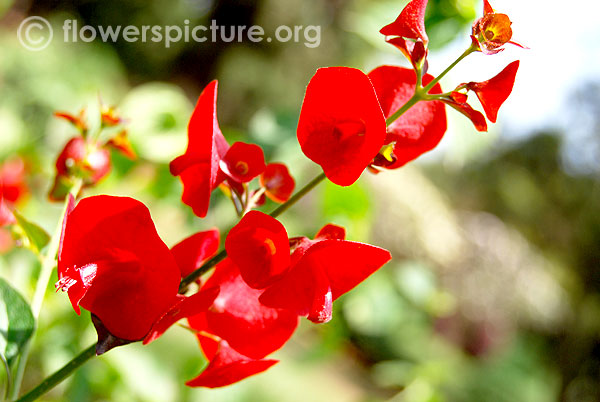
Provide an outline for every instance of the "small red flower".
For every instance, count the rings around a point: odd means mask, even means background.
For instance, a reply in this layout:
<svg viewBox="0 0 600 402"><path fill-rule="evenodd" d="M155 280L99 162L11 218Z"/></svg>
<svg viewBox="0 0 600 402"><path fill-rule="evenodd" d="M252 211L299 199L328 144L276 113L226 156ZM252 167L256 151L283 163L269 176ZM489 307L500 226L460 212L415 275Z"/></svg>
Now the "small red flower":
<svg viewBox="0 0 600 402"><path fill-rule="evenodd" d="M481 51L486 54L495 54L505 49L502 48L507 42L523 48L523 46L515 42L511 41L512 35L511 22L509 18L506 14L495 13L487 0L484 0L484 13L483 17L475 21L472 28L472 39L475 46Z"/></svg>
<svg viewBox="0 0 600 402"><path fill-rule="evenodd" d="M261 187L263 188L267 197L276 202L283 203L287 201L291 196L295 187L295 182L286 165L282 163L271 163L266 166L264 171L259 177Z"/></svg>
<svg viewBox="0 0 600 402"><path fill-rule="evenodd" d="M222 172L230 178L239 183L245 183L250 181L264 171L265 167L264 153L258 145L252 144L248 144L241 142L235 142L229 149L221 161L219 166Z"/></svg>
<svg viewBox="0 0 600 402"><path fill-rule="evenodd" d="M148 334L152 326L168 312L172 306L180 301L177 296L180 279L180 271L169 249L158 236L148 209L141 203L133 199L124 197L96 196L82 199L74 209L72 201L64 222L58 257L58 277L57 288L67 291L74 310L79 314L81 305L99 319L111 335L129 341L140 340Z"/></svg>
<svg viewBox="0 0 600 402"><path fill-rule="evenodd" d="M443 102L438 101L422 101L413 106L388 127L385 144L393 144L393 152L388 161L380 155L375 160L375 164L390 169L398 168L415 159L422 154L434 148L439 143L447 129L446 115ZM381 66L371 71L368 75L374 87L381 105L384 115L388 117L398 110L414 93L416 82L416 75L413 70L395 66ZM440 85L436 84L429 93L434 94L443 93ZM426 73L423 77L423 85L427 85L434 77Z"/></svg>
<svg viewBox="0 0 600 402"><path fill-rule="evenodd" d="M275 219L259 211L250 211L241 219L239 223L230 230L225 243L225 248L232 261L239 269L242 277L250 287L257 289L263 289L279 280L287 271L290 265L290 250L287 232L281 223Z"/></svg>
<svg viewBox="0 0 600 402"><path fill-rule="evenodd" d="M109 173L111 168L110 159L110 153L98 144L89 142L80 135L69 140L59 155L55 164L57 173L55 179L54 184L49 194L49 198L54 201L61 201L65 199L70 187L69 183L76 177L83 179L83 186L93 186L102 179Z"/></svg>
<svg viewBox="0 0 600 402"><path fill-rule="evenodd" d="M217 253L220 241L218 228L211 230L197 233L183 240L170 249L176 261L181 273L181 277L185 277L204 264L209 259Z"/></svg>
<svg viewBox="0 0 600 402"><path fill-rule="evenodd" d="M380 33L387 36L391 36L402 37L410 39L418 39L427 44L428 40L428 37L425 30L424 18L427 4L427 0L411 0L405 7L395 21L387 25L380 30Z"/></svg>
<svg viewBox="0 0 600 402"><path fill-rule="evenodd" d="M492 122L496 122L498 110L511 93L513 88L516 75L519 65L518 60L511 63L498 74L494 77L486 81L480 82L470 82L464 85L466 88L475 92L481 103L488 119Z"/></svg>
<svg viewBox="0 0 600 402"><path fill-rule="evenodd" d="M292 266L289 272L279 281L265 290L259 300L267 306L289 310L314 322L321 323L329 321L332 315L332 304L338 297L352 289L391 259L390 253L386 250L366 244L348 241L338 238L345 234L342 229L333 225L329 225L319 231L318 236L314 241L304 238L294 240L295 249L292 255Z"/></svg>
<svg viewBox="0 0 600 402"><path fill-rule="evenodd" d="M278 362L277 360L265 359L253 359L239 353L229 346L227 342L223 340L218 340L198 333L198 339L207 359L209 360L209 364L200 375L185 384L191 387L203 387L214 388L226 386L234 383L253 375L263 372ZM191 320L190 324L193 328L193 323Z"/></svg>
<svg viewBox="0 0 600 402"><path fill-rule="evenodd" d="M343 186L348 186L354 183L379 151L385 139L386 123L373 87L368 77L358 69L343 67L320 68L312 78L307 88L299 119L297 134L301 149L307 157L322 167L325 174L333 183Z"/></svg>
<svg viewBox="0 0 600 402"><path fill-rule="evenodd" d="M193 328L215 335L228 342L231 347L243 355L256 359L261 359L282 347L292 335L298 325L298 316L294 312L265 306L258 301L262 291L250 288L240 275L238 269L229 258L218 264L213 274L202 288L202 290L216 287L220 287L220 293L208 311L196 315L190 319Z"/></svg>

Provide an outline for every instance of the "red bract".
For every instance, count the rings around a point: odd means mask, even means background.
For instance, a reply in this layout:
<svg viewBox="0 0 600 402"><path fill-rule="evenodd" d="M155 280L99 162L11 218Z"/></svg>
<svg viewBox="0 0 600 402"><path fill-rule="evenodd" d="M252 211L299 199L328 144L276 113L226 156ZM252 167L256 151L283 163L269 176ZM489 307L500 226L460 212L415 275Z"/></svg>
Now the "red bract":
<svg viewBox="0 0 600 402"><path fill-rule="evenodd" d="M475 92L481 103L488 119L493 122L496 122L498 110L503 103L508 97L512 91L519 64L518 60L511 63L506 67L497 75L489 80L481 82L470 82L465 84L467 89Z"/></svg>
<svg viewBox="0 0 600 402"><path fill-rule="evenodd" d="M208 210L211 192L225 181L229 189L241 195L245 190L242 184L261 174L265 167L264 156L262 149L256 145L241 143L234 143L230 148L219 128L216 111L217 91L217 81L212 81L202 92L193 113L188 126L188 145L185 153L172 161L170 165L171 173L176 176L180 176L183 186L182 202L191 207L196 215L200 217L205 217Z"/></svg>
<svg viewBox="0 0 600 402"><path fill-rule="evenodd" d="M413 0L406 5L406 6L395 21L384 27L380 31L381 34L388 36L394 36L412 39L419 39L426 44L428 41L428 37L425 31L424 19L425 15L425 11L427 4L427 0Z"/></svg>
<svg viewBox="0 0 600 402"><path fill-rule="evenodd" d="M54 116L60 119L64 119L70 123L74 126L84 135L86 134L88 129L87 124L85 120L85 109L82 109L77 116L71 114L66 112L54 112Z"/></svg>
<svg viewBox="0 0 600 402"><path fill-rule="evenodd" d="M56 201L64 200L69 190L72 179L76 177L81 178L84 186L91 186L95 184L107 175L110 171L110 155L108 151L97 144L88 142L83 137L79 136L69 140L59 155L55 164L57 173L55 179L54 184L49 194L50 199Z"/></svg>
<svg viewBox="0 0 600 402"><path fill-rule="evenodd" d="M120 132L108 141L105 143L106 147L114 149L121 153L128 158L132 160L136 160L137 156L128 138L126 130L121 130Z"/></svg>
<svg viewBox="0 0 600 402"><path fill-rule="evenodd" d="M181 277L187 276L203 264L217 252L220 242L218 229L211 230L197 233L183 240L170 249L176 261L181 273Z"/></svg>
<svg viewBox="0 0 600 402"><path fill-rule="evenodd" d="M267 197L276 202L281 203L286 202L292 194L295 187L295 182L288 170L287 166L281 163L269 163L259 178L261 187L265 189L264 191Z"/></svg>
<svg viewBox="0 0 600 402"><path fill-rule="evenodd" d="M463 94L457 92L453 92L451 98L452 99L445 99L443 102L452 107L456 110L463 114L470 119L475 127L478 131L483 132L487 131L487 123L484 115L480 112L472 108L466 101L466 96Z"/></svg>
<svg viewBox="0 0 600 402"><path fill-rule="evenodd" d="M313 241L302 239L296 241L296 247L292 256L292 268L282 279L264 291L259 300L265 305L289 310L303 316L316 323L328 322L332 315L332 303L340 296L353 288L391 259L390 253L386 250L366 244L342 240L337 238L343 234L338 227L331 226L323 229L318 233L320 237Z"/></svg>
<svg viewBox="0 0 600 402"><path fill-rule="evenodd" d="M443 103L439 101L422 101L413 106L389 126L385 144L393 144L393 154L390 161L380 158L375 159L375 164L390 169L398 168L438 145L447 128L446 115ZM384 115L388 118L408 101L414 93L416 82L416 75L413 70L394 66L381 66L371 71L368 75L374 87L381 105ZM436 84L429 93L434 94L443 93L440 85ZM426 73L423 77L423 85L427 85L434 77Z"/></svg>
<svg viewBox="0 0 600 402"><path fill-rule="evenodd" d="M472 36L473 42L479 50L486 54L494 54L503 50L502 46L507 43L510 43L520 47L524 47L516 42L509 41L512 37L511 21L506 14L495 13L487 0L484 0L484 16L474 22L472 29Z"/></svg>
<svg viewBox="0 0 600 402"><path fill-rule="evenodd" d="M206 311L213 303L220 291L219 287L204 287L201 291L189 297L181 295L177 296L178 300L152 327L150 331L145 337L143 341L144 345L153 341L159 337L170 327L179 320L195 315L202 311Z"/></svg>
<svg viewBox="0 0 600 402"><path fill-rule="evenodd" d="M379 151L385 139L386 123L373 87L368 77L359 70L345 67L320 68L311 80L307 88L299 120L297 134L300 145L306 156L322 167L325 174L333 183L343 186L351 185L359 178L363 171Z"/></svg>
<svg viewBox="0 0 600 402"><path fill-rule="evenodd" d="M10 207L22 200L28 191L25 181L25 165L22 159L18 158L14 158L4 162L0 166L0 227L11 224L15 222L14 216L10 210Z"/></svg>
<svg viewBox="0 0 600 402"><path fill-rule="evenodd" d="M214 388L221 387L232 384L250 376L263 372L278 362L277 360L263 359L252 359L233 350L225 340L218 340L199 334L198 336L199 342L209 362L209 364L199 376L187 382L186 385L193 387L203 387ZM193 327L192 322L189 323Z"/></svg>
<svg viewBox="0 0 600 402"><path fill-rule="evenodd" d="M188 145L185 153L172 161L170 165L171 173L176 176L180 176L183 186L182 202L191 207L196 215L202 217L206 216L211 193L218 185L219 162L227 151L229 147L219 128L216 111L217 91L217 81L211 81L201 93L188 125Z"/></svg>
<svg viewBox="0 0 600 402"><path fill-rule="evenodd" d="M293 312L265 306L258 301L261 291L250 288L241 277L238 269L229 258L217 265L214 273L202 288L220 287L219 295L207 312L197 315L190 319L193 328L215 335L227 341L230 346L238 352L246 356L256 359L262 358L280 348L292 335L298 323L298 316Z"/></svg>
<svg viewBox="0 0 600 402"><path fill-rule="evenodd" d="M170 251L158 236L148 209L138 201L124 197L97 196L84 199L65 216L58 258L58 277L57 288L67 291L73 307L79 315L81 306L97 316L112 336L131 341L144 338L154 324L179 301L177 295L180 279L180 271Z"/></svg>
<svg viewBox="0 0 600 402"><path fill-rule="evenodd" d="M242 276L248 285L256 289L263 289L280 279L288 271L290 264L290 249L286 230L279 221L261 212L255 211L250 211L241 220L228 234L225 245L228 255L239 269Z"/></svg>

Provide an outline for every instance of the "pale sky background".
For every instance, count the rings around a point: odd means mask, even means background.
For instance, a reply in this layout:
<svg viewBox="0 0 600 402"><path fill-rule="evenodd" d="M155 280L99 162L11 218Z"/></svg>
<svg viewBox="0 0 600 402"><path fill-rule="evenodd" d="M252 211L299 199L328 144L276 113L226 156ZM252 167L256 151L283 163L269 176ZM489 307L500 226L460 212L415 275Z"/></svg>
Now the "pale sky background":
<svg viewBox="0 0 600 402"><path fill-rule="evenodd" d="M521 60L513 92L500 111L497 125L490 124L490 133L499 130L503 140L516 140L543 129L559 128L567 134L565 140L567 144L567 159L577 165L594 165L594 170L600 170L597 149L582 144L581 136L594 136L598 138L598 133L590 132L589 119L573 120L568 118L565 109L572 101L573 92L587 82L594 81L600 83L600 3L590 0L549 1L505 0L491 0L494 11L508 14L512 22L514 40L527 46L528 51L509 45L501 54L487 56L482 54L472 55L455 68L442 83L449 83L443 87L447 90L454 84L467 81L481 81L491 78L510 62L517 59ZM437 74L463 51L467 42L461 37L443 51L430 53L430 73Z"/></svg>

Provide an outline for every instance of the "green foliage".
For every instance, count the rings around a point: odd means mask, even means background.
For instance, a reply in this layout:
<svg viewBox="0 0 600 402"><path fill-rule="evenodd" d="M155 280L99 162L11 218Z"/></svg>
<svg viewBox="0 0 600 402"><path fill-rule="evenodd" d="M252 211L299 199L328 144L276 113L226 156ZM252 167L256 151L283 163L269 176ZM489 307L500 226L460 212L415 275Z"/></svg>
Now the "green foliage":
<svg viewBox="0 0 600 402"><path fill-rule="evenodd" d="M4 279L0 278L0 357L5 364L7 379L7 391L10 386L11 368L32 334L35 326L35 321L29 306L22 296L7 283Z"/></svg>
<svg viewBox="0 0 600 402"><path fill-rule="evenodd" d="M44 229L26 219L16 211L13 212L18 224L22 230L24 234L24 239L26 242L26 246L36 253L38 254L50 241L50 237Z"/></svg>

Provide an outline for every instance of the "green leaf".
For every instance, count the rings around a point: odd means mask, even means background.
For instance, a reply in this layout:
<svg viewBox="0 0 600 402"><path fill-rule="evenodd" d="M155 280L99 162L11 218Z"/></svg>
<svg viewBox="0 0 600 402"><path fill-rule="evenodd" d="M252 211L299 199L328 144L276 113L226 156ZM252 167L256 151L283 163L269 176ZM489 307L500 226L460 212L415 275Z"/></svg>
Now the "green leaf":
<svg viewBox="0 0 600 402"><path fill-rule="evenodd" d="M4 279L0 278L0 353L7 364L9 368L19 355L22 349L33 334L35 323L34 317L28 304L19 293L10 286Z"/></svg>
<svg viewBox="0 0 600 402"><path fill-rule="evenodd" d="M50 236L46 233L44 229L33 223L28 221L21 215L17 211L12 211L17 220L17 222L22 229L28 241L30 248L35 252L39 252L48 244L50 240Z"/></svg>

